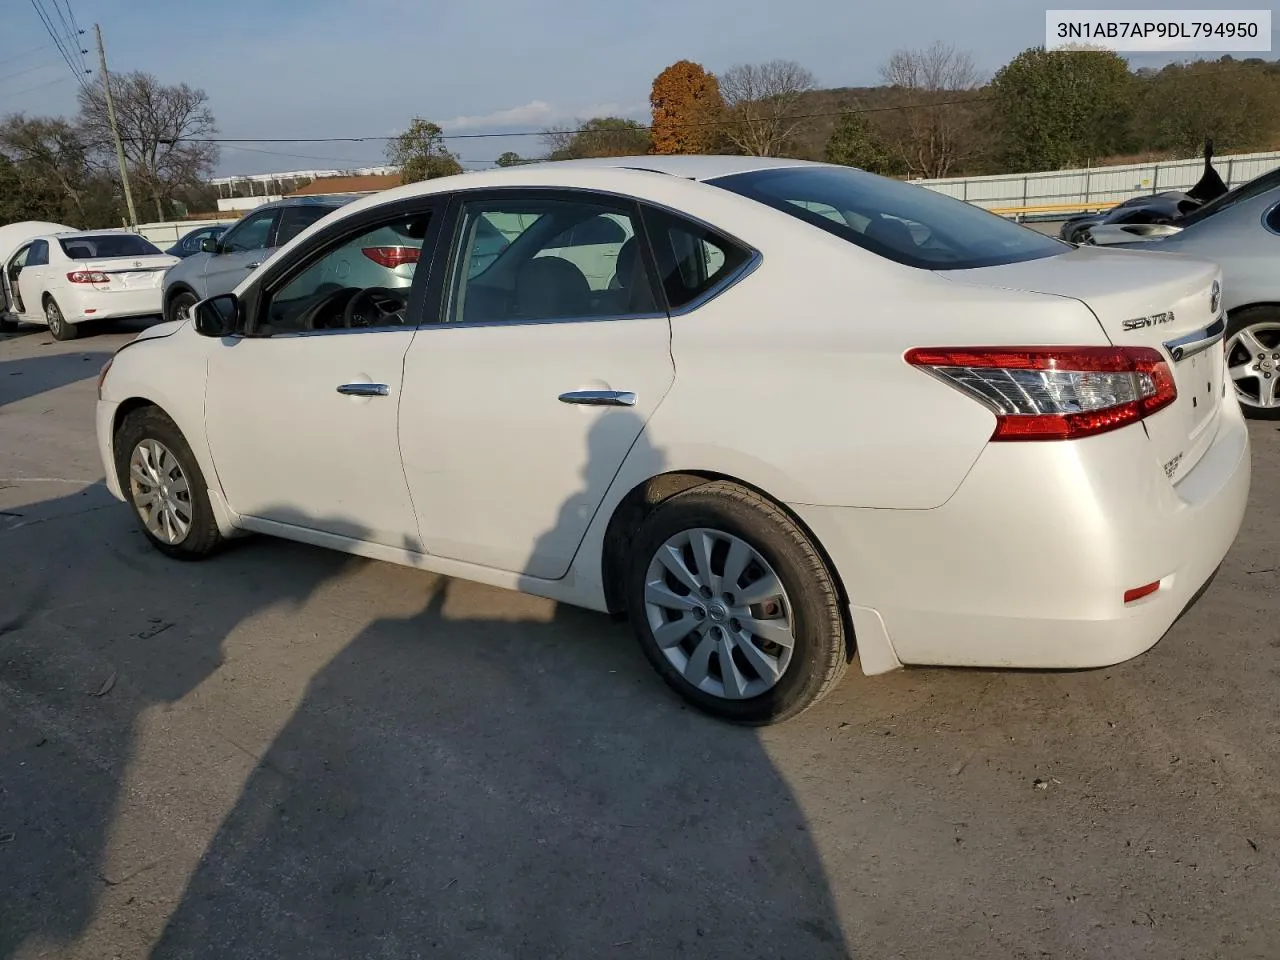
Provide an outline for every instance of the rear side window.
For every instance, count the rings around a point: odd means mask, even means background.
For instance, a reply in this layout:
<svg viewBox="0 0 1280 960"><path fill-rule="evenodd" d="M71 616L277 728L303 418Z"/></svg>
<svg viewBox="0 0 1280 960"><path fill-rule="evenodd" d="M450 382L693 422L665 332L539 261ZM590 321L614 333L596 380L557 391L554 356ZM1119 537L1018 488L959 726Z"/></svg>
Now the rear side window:
<svg viewBox="0 0 1280 960"><path fill-rule="evenodd" d="M26 267L45 265L49 264L48 253L49 249L48 242L44 240L36 240L31 245L25 263Z"/></svg>
<svg viewBox="0 0 1280 960"><path fill-rule="evenodd" d="M732 276L750 259L750 252L736 243L701 225L662 210L646 207L644 214L664 290L671 310L684 307Z"/></svg>
<svg viewBox="0 0 1280 960"><path fill-rule="evenodd" d="M81 236L58 240L63 251L70 259L90 259L147 256L162 254L158 248L141 236L126 234L105 234L94 236Z"/></svg>
<svg viewBox="0 0 1280 960"><path fill-rule="evenodd" d="M817 166L767 169L713 179L708 182L777 209L886 258L913 267L936 270L976 268L1042 258L1066 252L1071 247L969 204L927 189L849 168Z"/></svg>

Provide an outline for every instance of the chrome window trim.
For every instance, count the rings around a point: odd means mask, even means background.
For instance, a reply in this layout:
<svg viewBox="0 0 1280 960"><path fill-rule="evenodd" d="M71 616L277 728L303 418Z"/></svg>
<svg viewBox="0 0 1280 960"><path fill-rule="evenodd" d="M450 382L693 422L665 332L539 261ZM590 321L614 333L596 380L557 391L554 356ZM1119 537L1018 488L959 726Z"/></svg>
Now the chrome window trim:
<svg viewBox="0 0 1280 960"><path fill-rule="evenodd" d="M646 312L627 314L608 314L596 316L537 318L528 319L520 318L474 321L465 321L425 323L418 327L420 331L493 327L502 327L570 323L588 323L654 319L667 319L666 312Z"/></svg>
<svg viewBox="0 0 1280 960"><path fill-rule="evenodd" d="M748 259L735 270L689 302L669 312L672 318L687 315L719 296L752 274L763 261L763 255L753 247L745 244L739 244L749 252Z"/></svg>

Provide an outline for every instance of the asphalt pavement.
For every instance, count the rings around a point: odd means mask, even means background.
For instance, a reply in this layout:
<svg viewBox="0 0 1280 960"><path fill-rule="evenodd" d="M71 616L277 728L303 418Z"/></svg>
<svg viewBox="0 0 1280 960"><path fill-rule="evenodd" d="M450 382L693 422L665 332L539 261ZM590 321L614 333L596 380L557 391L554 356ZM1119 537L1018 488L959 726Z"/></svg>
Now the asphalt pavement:
<svg viewBox="0 0 1280 960"><path fill-rule="evenodd" d="M117 327L61 345L38 328L0 337L0 958L734 958L1275 958L1280 949L1280 423L1255 423L1253 499L1240 538L1202 600L1148 654L1110 669L1061 673L915 669L869 679L853 671L832 697L794 722L760 731L727 726L681 706L647 666L624 624L549 602L281 541L249 538L204 564L169 561L147 545L125 508L106 495L92 435L96 374L132 328Z"/></svg>

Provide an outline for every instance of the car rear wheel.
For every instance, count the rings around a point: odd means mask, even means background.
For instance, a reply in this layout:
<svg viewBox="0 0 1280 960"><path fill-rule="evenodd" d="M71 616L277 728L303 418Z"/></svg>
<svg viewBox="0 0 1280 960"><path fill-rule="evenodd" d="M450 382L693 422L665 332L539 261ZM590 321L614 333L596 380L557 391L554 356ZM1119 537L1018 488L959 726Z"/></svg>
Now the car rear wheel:
<svg viewBox="0 0 1280 960"><path fill-rule="evenodd" d="M1226 354L1228 368L1244 413L1251 418L1273 420L1280 419L1280 309L1273 307L1252 307L1240 311L1230 318L1227 330Z"/></svg>
<svg viewBox="0 0 1280 960"><path fill-rule="evenodd" d="M79 335L79 328L74 324L67 322L55 300L51 297L46 299L45 307L46 319L53 338L58 341L66 341L74 339Z"/></svg>
<svg viewBox="0 0 1280 960"><path fill-rule="evenodd" d="M812 542L789 516L765 499L730 482L712 482L672 497L651 513L633 539L626 595L631 619L643 652L668 685L695 706L718 717L743 724L772 724L793 717L817 702L835 686L851 660L851 648L833 578Z"/></svg>
<svg viewBox="0 0 1280 960"><path fill-rule="evenodd" d="M188 291L182 291L174 296L169 302L168 308L165 319L170 321L183 320L189 319L191 308L198 302L195 294Z"/></svg>
<svg viewBox="0 0 1280 960"><path fill-rule="evenodd" d="M188 444L173 421L156 407L146 407L130 413L117 431L114 444L117 471L121 487L143 532L157 549L177 559L199 559L213 553L222 543L202 473Z"/></svg>

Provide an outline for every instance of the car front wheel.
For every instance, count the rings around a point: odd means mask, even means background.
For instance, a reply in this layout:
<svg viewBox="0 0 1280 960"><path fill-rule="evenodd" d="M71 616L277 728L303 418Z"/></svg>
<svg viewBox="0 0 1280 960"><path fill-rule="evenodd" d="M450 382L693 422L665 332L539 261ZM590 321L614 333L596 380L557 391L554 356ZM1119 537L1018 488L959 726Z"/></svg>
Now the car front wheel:
<svg viewBox="0 0 1280 960"><path fill-rule="evenodd" d="M1243 309L1231 317L1226 333L1226 348L1227 366L1244 413L1250 418L1272 420L1280 419L1280 308L1263 306Z"/></svg>
<svg viewBox="0 0 1280 960"><path fill-rule="evenodd" d="M187 320L190 316L191 309L197 301L196 295L188 291L184 291L174 296L169 302L168 308L165 319L169 321Z"/></svg>
<svg viewBox="0 0 1280 960"><path fill-rule="evenodd" d="M816 703L835 686L852 658L835 582L815 546L790 517L769 501L733 483L711 482L672 497L650 514L633 540L627 595L631 619L643 652L667 683L686 700L708 713L741 724L768 724L791 718Z"/></svg>
<svg viewBox="0 0 1280 960"><path fill-rule="evenodd" d="M199 559L213 553L222 543L208 494L206 483L190 447L174 422L156 407L147 407L129 413L116 433L114 447L120 485L143 532L157 549L177 559Z"/></svg>

